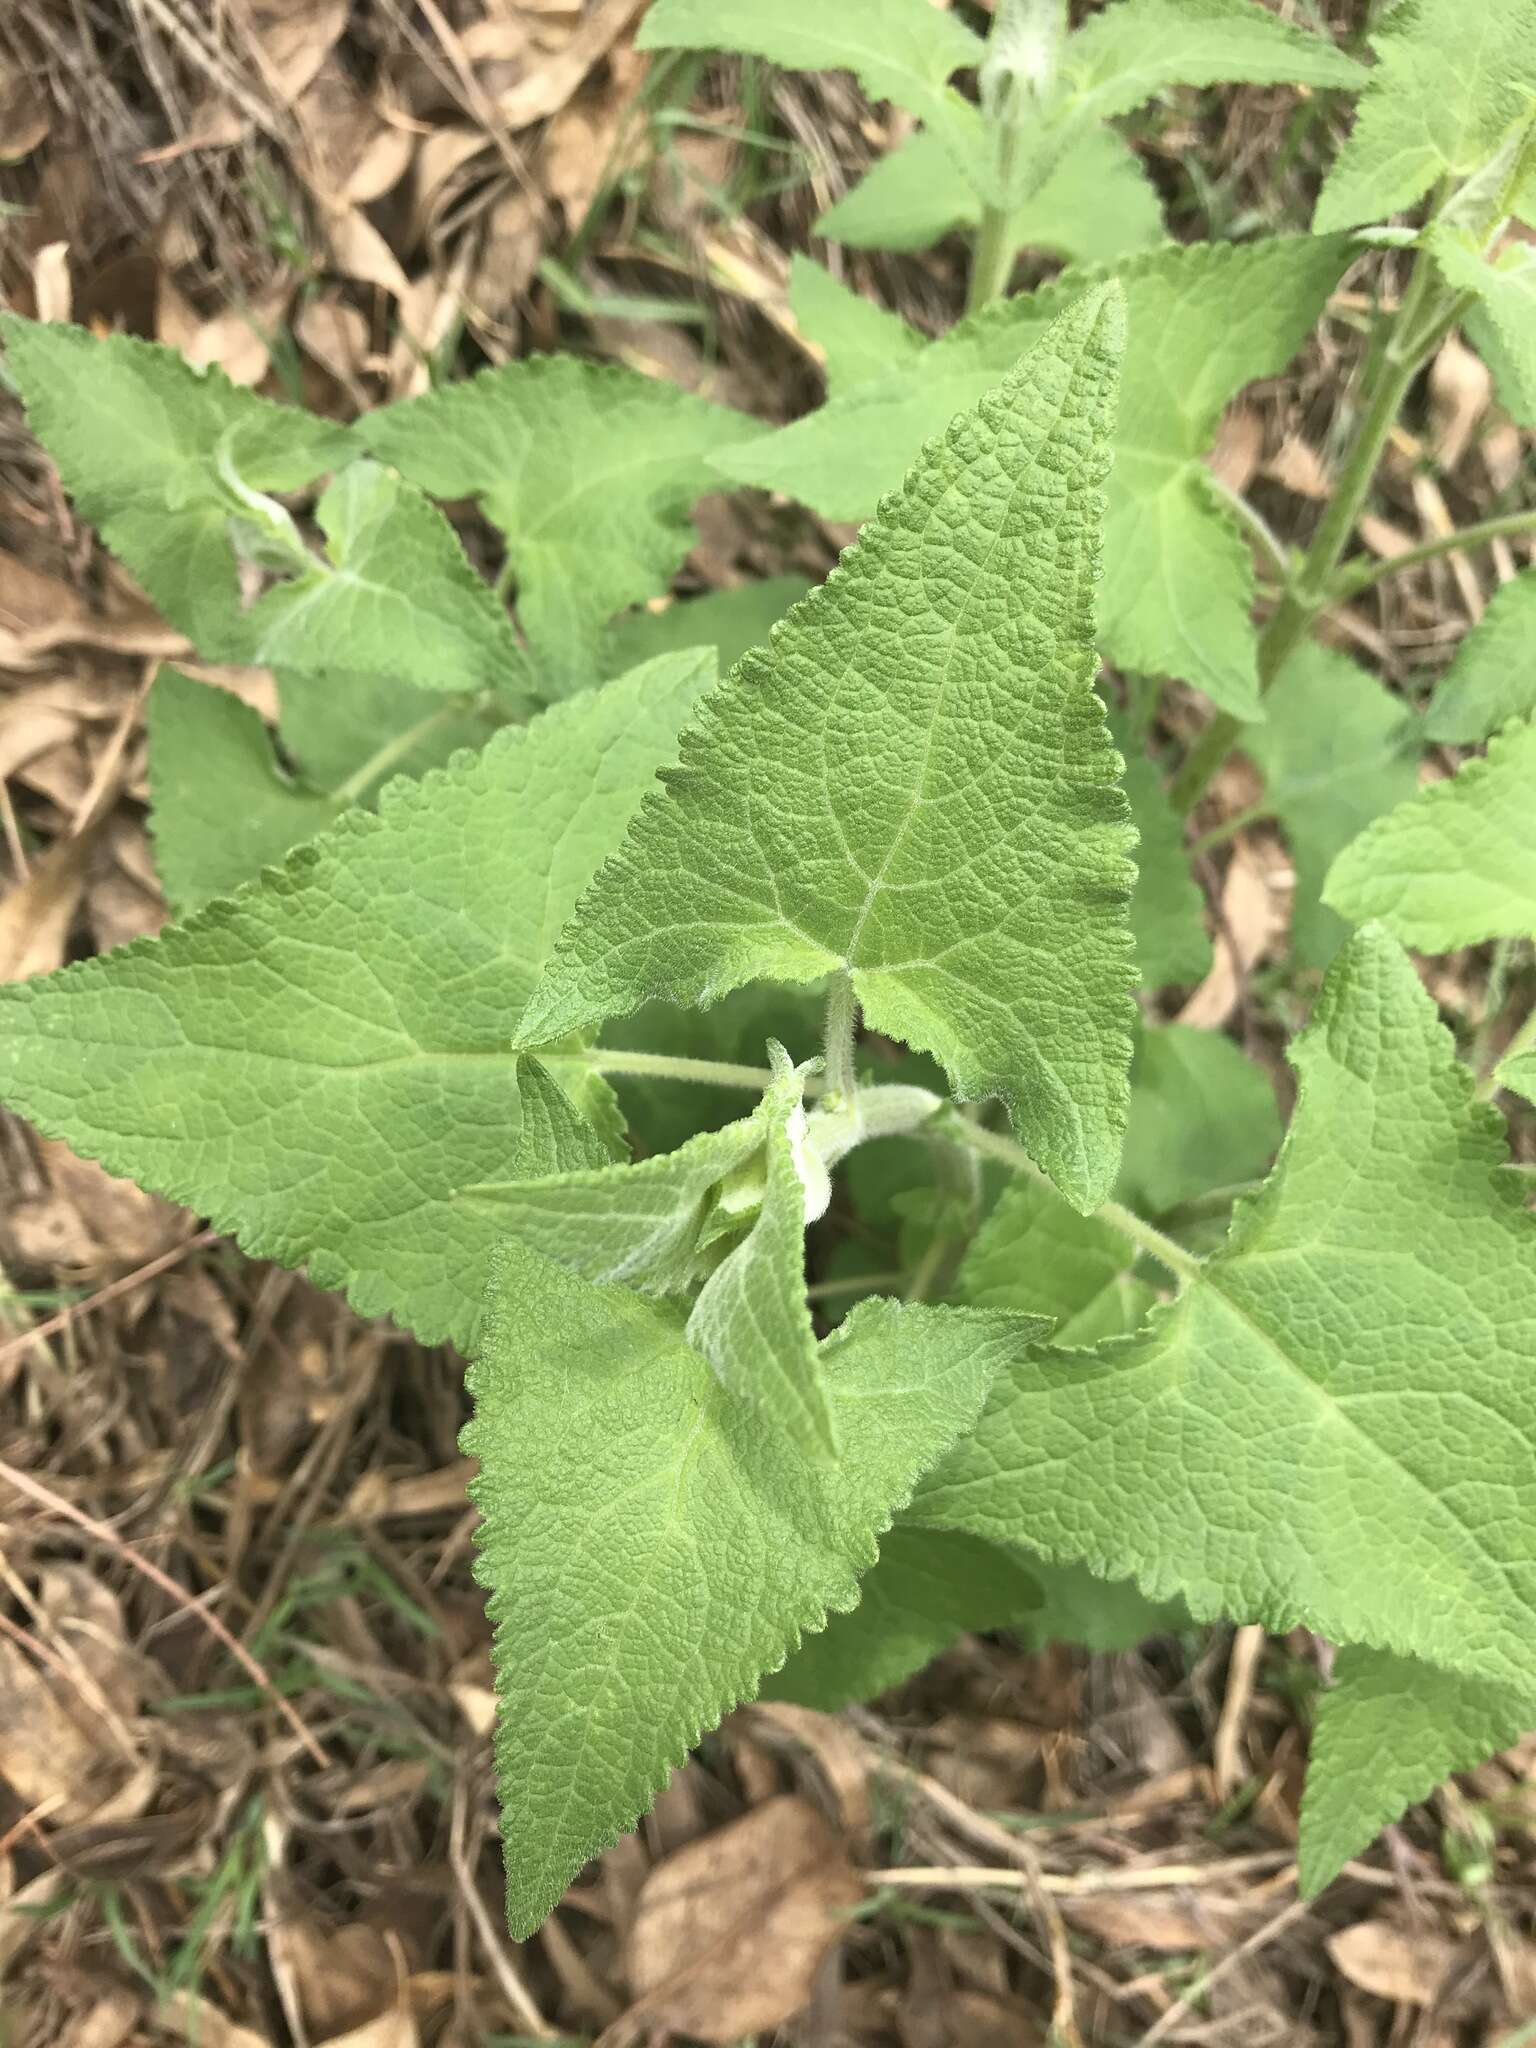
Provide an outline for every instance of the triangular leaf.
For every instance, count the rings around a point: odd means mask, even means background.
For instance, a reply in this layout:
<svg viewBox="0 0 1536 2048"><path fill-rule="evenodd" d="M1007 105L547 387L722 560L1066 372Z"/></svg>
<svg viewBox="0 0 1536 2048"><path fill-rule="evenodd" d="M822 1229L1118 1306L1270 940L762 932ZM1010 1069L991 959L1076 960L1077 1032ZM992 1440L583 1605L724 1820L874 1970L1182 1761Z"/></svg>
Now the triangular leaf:
<svg viewBox="0 0 1536 2048"><path fill-rule="evenodd" d="M703 706L663 800L650 804L583 904L523 1025L530 1045L634 1008L646 996L706 1002L751 979L807 981L847 967L871 1025L941 1059L961 1096L1004 1095L1025 1144L1074 1201L1090 1208L1109 1188L1118 1152L1129 1045L1128 830L1093 676L1092 607L1098 512L1119 345L1119 300L1101 291L1082 298L1003 385L923 452L910 478L830 579Z"/></svg>
<svg viewBox="0 0 1536 2048"><path fill-rule="evenodd" d="M230 519L241 503L220 476L221 460L249 490L290 492L346 460L354 445L347 429L287 406L274 404L233 383L216 367L197 371L177 351L117 334L101 341L77 326L34 323L6 314L0 318L8 365L26 405L29 423L49 453L83 517L92 523L170 621L209 659L245 660L236 556L230 538Z"/></svg>
<svg viewBox="0 0 1536 2048"><path fill-rule="evenodd" d="M602 627L616 612L663 592L691 544L690 506L714 481L705 457L752 435L757 425L742 415L626 369L559 355L514 362L364 416L357 430L375 453L438 498L478 497L485 515L502 530L518 586L518 614L533 655L541 690L554 697L585 687L602 672Z"/></svg>
<svg viewBox="0 0 1536 2048"><path fill-rule="evenodd" d="M1240 718L1261 716L1251 618L1254 582L1248 546L1222 507L1203 462L1225 406L1250 380L1282 370L1311 327L1354 249L1349 239L1296 236L1233 244L1174 245L1127 261L1120 273L1127 297L1128 337L1114 467L1109 482L1098 637L1109 658L1135 672L1181 676ZM923 441L979 397L1084 284L1070 272L1055 283L966 320L925 350L911 370L871 379L776 435L719 456L716 465L736 480L796 496L830 519L861 519L896 484Z"/></svg>
<svg viewBox="0 0 1536 2048"><path fill-rule="evenodd" d="M1329 867L1343 848L1375 819L1412 796L1417 784L1418 736L1402 702L1380 680L1342 654L1309 642L1290 658L1265 698L1265 722L1246 731L1241 744L1265 776L1265 799L1284 829L1296 877L1291 922L1292 950L1298 966L1325 967L1348 933L1346 922L1322 901Z"/></svg>
<svg viewBox="0 0 1536 2048"><path fill-rule="evenodd" d="M1483 742L1513 719L1536 715L1536 573L1529 570L1497 588L1480 620L1466 633L1432 700L1425 718L1425 734L1434 741L1470 745Z"/></svg>
<svg viewBox="0 0 1536 2048"><path fill-rule="evenodd" d="M84 1154L199 1209L256 1255L308 1266L318 1284L344 1287L362 1314L391 1313L427 1340L471 1337L497 1223L458 1194L464 1183L598 1164L607 1152L548 1076L510 1052L517 1017L562 922L599 861L613 848L713 666L689 655L641 671L495 738L482 753L385 792L377 816L357 811L263 878L164 934L41 980L0 989L0 1097Z"/></svg>
<svg viewBox="0 0 1536 2048"><path fill-rule="evenodd" d="M767 643L773 625L808 592L806 577L787 575L712 591L699 597L679 599L658 610L640 609L613 621L606 635L606 670L614 674L666 653L704 646L715 648L719 670L723 676L748 650Z"/></svg>
<svg viewBox="0 0 1536 2048"><path fill-rule="evenodd" d="M514 1244L501 1257L471 1384L477 1411L463 1444L480 1462L480 1575L490 1590L500 1702L497 1745L512 1933L530 1934L584 1862L632 1824L694 1742L835 1610L850 1608L882 1534L916 1482L979 1412L1000 1337L1001 1320L884 1304L864 1306L822 1346L822 1369L845 1452L837 1463L808 1461L766 1417L724 1390L685 1339L682 1311L588 1282Z"/></svg>
<svg viewBox="0 0 1536 2048"><path fill-rule="evenodd" d="M1383 14L1373 40L1377 61L1361 97L1353 129L1324 183L1314 222L1319 232L1353 227L1410 208L1444 177L1465 178L1493 157L1507 132L1527 113L1536 90L1536 0L1480 0L1473 16L1464 0L1404 0Z"/></svg>
<svg viewBox="0 0 1536 2048"><path fill-rule="evenodd" d="M1130 916L1141 986L1149 988L1200 982L1210 967L1213 949L1205 923L1205 898L1193 876L1184 844L1184 821L1169 801L1161 772L1124 721L1111 716L1111 731L1125 761L1124 784L1138 836L1135 858L1138 872Z"/></svg>
<svg viewBox="0 0 1536 2048"><path fill-rule="evenodd" d="M888 99L925 119L944 111L946 82L955 71L977 65L984 47L955 15L920 0L839 0L831 8L822 0L723 0L653 0L636 39L639 49L729 50L759 56L790 70L848 69L856 74L872 99Z"/></svg>
<svg viewBox="0 0 1536 2048"><path fill-rule="evenodd" d="M1279 19L1255 0L1120 0L1092 14L1064 46L1062 91L1081 100L1084 110L1100 120L1127 112L1174 85L1204 86L1227 81L1298 84L1357 91L1370 74L1325 37Z"/></svg>
<svg viewBox="0 0 1536 2048"><path fill-rule="evenodd" d="M1332 1685L1319 1698L1300 1818L1300 1889L1304 1897L1315 1896L1406 1807L1425 1798L1454 1771L1469 1768L1516 1741L1536 1724L1536 1691L1522 1692L1373 1649L1350 1647L1339 1652Z"/></svg>
<svg viewBox="0 0 1536 2048"><path fill-rule="evenodd" d="M1340 953L1294 1056L1302 1093L1279 1163L1262 1192L1240 1205L1225 1251L1140 1333L1085 1353L1021 1348L975 1431L920 1489L912 1517L1137 1577L1151 1593L1183 1592L1194 1614L1297 1624L1536 1692L1536 1380L1536 1225L1507 1173L1501 1119L1473 1100L1473 1085L1409 960L1386 934L1371 928Z"/></svg>
<svg viewBox="0 0 1536 2048"><path fill-rule="evenodd" d="M900 317L833 278L824 268L798 253L790 261L789 302L799 329L825 354L828 391L841 392L910 362L923 349L923 338Z"/></svg>
<svg viewBox="0 0 1536 2048"><path fill-rule="evenodd" d="M1356 921L1378 919L1405 944L1435 953L1500 937L1524 937L1536 931L1536 838L1531 829L1531 804L1536 785L1536 724L1516 724L1491 742L1485 757L1467 760L1453 778L1430 785L1370 826L1335 861L1326 879L1325 900L1342 915Z"/></svg>

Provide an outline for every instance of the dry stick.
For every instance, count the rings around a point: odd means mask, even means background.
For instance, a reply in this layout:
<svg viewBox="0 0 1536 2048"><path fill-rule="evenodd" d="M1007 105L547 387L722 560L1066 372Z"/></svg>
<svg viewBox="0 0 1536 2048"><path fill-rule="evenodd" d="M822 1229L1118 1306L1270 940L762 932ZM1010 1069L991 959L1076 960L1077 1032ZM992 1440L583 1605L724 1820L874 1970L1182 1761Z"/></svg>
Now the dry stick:
<svg viewBox="0 0 1536 2048"><path fill-rule="evenodd" d="M1257 1667L1267 1637L1261 1624L1240 1626L1233 1639L1226 1692L1212 1750L1217 1799L1224 1801L1232 1796L1248 1775L1241 1756L1242 1735L1254 1689Z"/></svg>
<svg viewBox="0 0 1536 2048"><path fill-rule="evenodd" d="M208 1228L82 1301L70 1304L47 1319L0 1345L0 1365L30 1349L32 1345L66 1328L78 1317L94 1312L139 1285L157 1277L192 1253L215 1242L222 1234L215 1229Z"/></svg>
<svg viewBox="0 0 1536 2048"><path fill-rule="evenodd" d="M1133 1867L1067 1874L1041 1871L1038 1880L1042 1892L1059 1897L1082 1897L1205 1886L1284 1867L1288 1879L1296 1874L1288 1851L1274 1851L1225 1859L1207 1864L1176 1864ZM864 1880L873 1889L951 1890L978 1889L1027 1891L1032 1883L1028 1872L1018 1867L956 1866L899 1866L863 1872Z"/></svg>
<svg viewBox="0 0 1536 2048"><path fill-rule="evenodd" d="M474 1871L470 1866L465 1839L468 1818L466 1793L461 1776L456 1785L450 1833L449 1861L464 1905L470 1917L484 1953L510 2009L527 2033L537 2039L557 2040L556 2030L547 2023L519 1974L515 1964L480 1895Z"/></svg>
<svg viewBox="0 0 1536 2048"><path fill-rule="evenodd" d="M281 1695L262 1666L205 1603L206 1597L193 1597L170 1576L107 1525L89 1516L40 1482L0 1458L0 1477L23 1495L75 1525L117 1553L186 1612L193 1614L236 1660L288 1724L311 1758L323 1767L332 1761L290 1702Z"/></svg>
<svg viewBox="0 0 1536 2048"><path fill-rule="evenodd" d="M1298 1898L1237 1946L1206 1974L1197 1978L1175 2002L1167 2009L1142 2038L1139 2048L1154 2048L1154 2044L1165 2039L1182 2017L1188 2013L1196 2000L1205 1996L1212 1986L1245 1959L1277 1938L1288 1926L1311 1910L1311 1900Z"/></svg>

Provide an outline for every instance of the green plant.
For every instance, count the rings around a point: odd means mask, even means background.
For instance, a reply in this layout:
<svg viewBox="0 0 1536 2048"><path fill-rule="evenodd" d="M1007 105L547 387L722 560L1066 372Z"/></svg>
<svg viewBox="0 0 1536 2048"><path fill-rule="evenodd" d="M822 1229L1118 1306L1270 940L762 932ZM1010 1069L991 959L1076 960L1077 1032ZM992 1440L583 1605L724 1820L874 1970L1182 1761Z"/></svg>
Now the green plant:
<svg viewBox="0 0 1536 2048"><path fill-rule="evenodd" d="M794 306L828 356L829 403L778 434L639 378L564 359L509 366L336 430L134 345L6 320L10 370L79 505L205 655L277 665L286 765L253 715L167 676L151 700L157 845L183 919L161 938L0 993L0 1093L52 1134L204 1212L243 1243L471 1355L482 1567L496 1628L511 1923L529 1931L589 1856L632 1822L701 1731L758 1688L832 1707L899 1679L966 1625L1109 1643L1219 1617L1314 1629L1344 1646L1319 1710L1301 1860L1314 1890L1406 1800L1536 1719L1536 1234L1491 1093L1536 1089L1536 1022L1486 1021L1465 1063L1404 950L1501 941L1502 988L1536 926L1536 883L1519 799L1532 785L1531 693L1507 664L1536 578L1513 583L1466 641L1424 718L1311 633L1331 607L1389 570L1350 550L1388 435L1433 348L1481 307L1509 404L1522 404L1522 328L1497 238L1530 209L1536 0L1496 0L1484 47L1461 63L1458 0L1395 9L1371 72L1245 0L1119 0L1066 38L1059 6L1002 4L989 45L923 0L769 10L657 0L645 39L853 67L958 155L978 218L978 300L997 291L1024 218L1084 154L1124 148L1102 124L1171 84L1243 76L1366 88L1309 234L1142 250L991 304L931 344L802 263ZM1300 1095L1284 1142L1267 1076L1228 1038L1157 1021L1156 991L1200 978L1212 958L1182 821L1239 742L1266 784L1238 824L1277 819L1298 871L1294 958L1269 1023L1317 998L1289 1053ZM1228 398L1289 362L1356 257L1385 246L1411 268L1399 301L1379 312L1335 492L1299 554L1213 483L1203 461ZM773 485L836 517L876 515L831 577L762 638L777 589L612 616L661 593L683 556L691 500L720 477ZM504 538L521 639L426 494L475 498ZM1213 712L1177 764L1149 752L1164 676L1196 686ZM1415 793L1424 739L1493 743L1448 781ZM195 773L201 748L243 795L238 836ZM283 496L324 477L317 556ZM1536 526L1516 511L1442 546ZM1417 227L1380 219L1433 195ZM1096 639L1121 681L1098 694ZM979 106L948 84L976 67Z"/></svg>

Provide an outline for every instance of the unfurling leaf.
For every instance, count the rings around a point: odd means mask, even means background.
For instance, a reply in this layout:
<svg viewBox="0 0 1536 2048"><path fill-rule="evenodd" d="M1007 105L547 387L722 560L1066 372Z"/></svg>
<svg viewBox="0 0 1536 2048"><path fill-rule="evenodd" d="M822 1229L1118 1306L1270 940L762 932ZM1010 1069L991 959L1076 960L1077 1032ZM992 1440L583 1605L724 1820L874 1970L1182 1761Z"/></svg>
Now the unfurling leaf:
<svg viewBox="0 0 1536 2048"><path fill-rule="evenodd" d="M1331 969L1309 1027L1293 1049L1301 1097L1278 1163L1263 1191L1239 1205L1226 1249L1139 1333L1085 1353L1021 1347L976 1430L921 1486L911 1517L1137 1578L1151 1593L1182 1592L1194 1614L1297 1625L1536 1694L1536 1380L1536 1225L1507 1173L1501 1119L1482 1104L1409 960L1386 934L1372 928L1353 939Z"/></svg>
<svg viewBox="0 0 1536 2048"><path fill-rule="evenodd" d="M344 1288L362 1314L390 1313L425 1339L471 1339L499 1223L459 1193L466 1183L597 1165L610 1155L598 1133L547 1073L510 1050L517 1019L563 920L675 745L676 730L713 673L708 657L673 656L498 736L479 754L385 792L378 815L357 811L267 875L163 934L43 979L0 989L0 1097L87 1156L199 1209L256 1255L308 1266L317 1284Z"/></svg>
<svg viewBox="0 0 1536 2048"><path fill-rule="evenodd" d="M847 968L871 1026L940 1057L962 1097L1004 1096L1023 1140L1072 1201L1091 1208L1112 1183L1123 1120L1129 1045L1128 826L1093 676L1092 605L1103 477L1120 343L1119 295L1101 290L1081 298L1002 385L931 444L839 569L704 704L684 739L682 763L587 894L523 1023L521 1042L535 1046L633 1008L646 997L705 1003L752 979L804 982Z"/></svg>
<svg viewBox="0 0 1536 2048"><path fill-rule="evenodd" d="M1531 829L1532 798L1536 788L1536 724L1516 724L1490 743L1486 756L1466 761L1453 778L1428 786L1369 827L1336 859L1326 879L1325 900L1342 915L1357 921L1378 919L1405 944L1436 953L1498 937L1524 937L1536 932L1536 838Z"/></svg>
<svg viewBox="0 0 1536 2048"><path fill-rule="evenodd" d="M1007 1320L951 1311L867 1304L820 1347L820 1368L844 1455L836 1462L808 1460L768 1416L724 1389L685 1338L685 1311L617 1288L601 1288L511 1242L502 1253L471 1383L477 1411L463 1443L479 1461L480 1574L491 1594L500 1705L497 1744L512 1932L530 1934L584 1862L630 1826L698 1738L835 1611L851 1607L883 1533L920 1476L977 1416Z"/></svg>

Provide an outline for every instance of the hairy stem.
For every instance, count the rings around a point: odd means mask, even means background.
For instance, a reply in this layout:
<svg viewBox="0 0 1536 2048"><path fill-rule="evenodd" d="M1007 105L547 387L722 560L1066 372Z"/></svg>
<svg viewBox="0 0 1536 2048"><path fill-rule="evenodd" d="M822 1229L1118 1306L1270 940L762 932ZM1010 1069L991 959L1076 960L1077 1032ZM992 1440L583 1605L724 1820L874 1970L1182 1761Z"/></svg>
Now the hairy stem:
<svg viewBox="0 0 1536 2048"><path fill-rule="evenodd" d="M591 1048L572 1055L557 1051L550 1056L553 1062L573 1057L593 1071L602 1074L682 1082L762 1093L773 1079L769 1068L636 1051ZM823 1077L809 1076L806 1085L806 1094L822 1094L826 1085Z"/></svg>
<svg viewBox="0 0 1536 2048"><path fill-rule="evenodd" d="M973 251L966 305L966 314L973 314L1003 295L1012 273L1016 249L1013 237L1011 212L1006 208L986 207L983 212Z"/></svg>
<svg viewBox="0 0 1536 2048"><path fill-rule="evenodd" d="M851 977L846 970L834 975L828 996L824 1037L824 1081L827 1094L851 1104L857 1092L855 1065L855 1036L858 1008Z"/></svg>
<svg viewBox="0 0 1536 2048"><path fill-rule="evenodd" d="M1118 1203L1106 1202L1092 1212L1095 1219L1103 1222L1140 1250L1155 1258L1184 1284L1199 1278L1203 1263L1141 1217ZM1049 1179L1015 1141L956 1114L944 1122L944 1135L1046 1184Z"/></svg>
<svg viewBox="0 0 1536 2048"><path fill-rule="evenodd" d="M350 776L330 793L333 801L344 806L358 802L400 762L409 756L417 746L443 726L487 702L486 692L476 698L456 693L415 724L385 742Z"/></svg>
<svg viewBox="0 0 1536 2048"><path fill-rule="evenodd" d="M1459 550L1482 545L1499 538L1536 532L1536 508L1525 508L1519 511L1493 517L1462 529L1434 537L1421 544L1389 558L1346 564L1335 576L1331 593L1331 602L1345 602L1388 577Z"/></svg>
<svg viewBox="0 0 1536 2048"><path fill-rule="evenodd" d="M1365 373L1366 408L1330 501L1303 556L1259 638L1257 657L1259 688L1267 690L1323 612L1335 599L1333 579L1363 511L1377 468L1407 394L1425 361L1460 315L1465 301L1436 284L1430 255L1421 250L1397 314L1379 330ZM1183 815L1192 810L1239 740L1243 722L1220 712L1189 753L1170 789L1171 801Z"/></svg>

